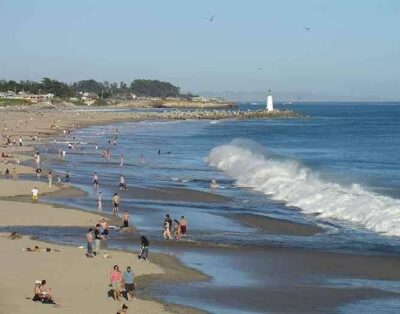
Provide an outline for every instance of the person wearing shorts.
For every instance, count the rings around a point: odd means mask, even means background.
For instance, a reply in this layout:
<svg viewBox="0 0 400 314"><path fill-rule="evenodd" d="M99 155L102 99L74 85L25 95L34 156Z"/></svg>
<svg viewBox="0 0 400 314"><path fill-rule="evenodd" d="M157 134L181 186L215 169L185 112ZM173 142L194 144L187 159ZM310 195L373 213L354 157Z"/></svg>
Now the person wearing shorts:
<svg viewBox="0 0 400 314"><path fill-rule="evenodd" d="M135 288L134 279L134 275L132 271L130 266L128 266L126 271L124 272L122 277L123 277L124 286L126 293L126 298L128 301L132 301Z"/></svg>
<svg viewBox="0 0 400 314"><path fill-rule="evenodd" d="M112 287L114 300L116 301L120 301L119 297L120 295L122 278L121 273L119 270L119 269L118 265L114 265L113 269L110 274L110 286Z"/></svg>

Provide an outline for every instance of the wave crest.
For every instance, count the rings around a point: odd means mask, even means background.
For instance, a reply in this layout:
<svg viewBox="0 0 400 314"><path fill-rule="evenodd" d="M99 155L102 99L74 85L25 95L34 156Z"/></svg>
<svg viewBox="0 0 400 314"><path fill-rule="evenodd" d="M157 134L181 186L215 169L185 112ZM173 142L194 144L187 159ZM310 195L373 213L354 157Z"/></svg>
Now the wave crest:
<svg viewBox="0 0 400 314"><path fill-rule="evenodd" d="M294 206L306 213L318 214L321 218L333 218L358 223L371 230L389 235L400 236L400 201L392 198L374 193L366 190L356 183L348 187L336 183L326 182L320 179L317 173L293 160L279 160L262 146L250 140L235 139L230 144L219 146L211 150L207 159L208 164L224 171L235 180L238 186L249 187L268 195L273 199L285 202L287 206Z"/></svg>

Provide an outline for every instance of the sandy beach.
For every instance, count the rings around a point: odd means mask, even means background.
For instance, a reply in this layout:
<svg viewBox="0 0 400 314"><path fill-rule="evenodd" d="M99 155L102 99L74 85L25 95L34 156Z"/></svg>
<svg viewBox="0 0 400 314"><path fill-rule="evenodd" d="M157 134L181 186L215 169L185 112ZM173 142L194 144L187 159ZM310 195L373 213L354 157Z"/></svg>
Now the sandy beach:
<svg viewBox="0 0 400 314"><path fill-rule="evenodd" d="M129 265L133 268L138 286L138 298L128 304L132 312L149 313L200 313L195 309L162 303L152 297L152 291L159 289L168 295L178 295L189 300L195 297L220 307L235 308L240 311L251 310L256 312L289 313L334 313L340 305L363 300L393 298L399 295L395 292L381 289L352 286L332 287L329 280L343 280L350 279L390 281L399 279L399 263L395 257L321 252L291 248L259 247L245 247L197 241L163 241L155 238L152 242L155 248L162 248L172 255L152 254L151 262L141 263L136 256L137 252L105 251L111 258L86 259L84 249L33 240L26 236L19 240L7 239L8 234L2 234L0 241L5 257L0 275L4 280L0 287L0 313L115 313L122 306L108 296L108 273L116 263L123 269ZM64 206L41 203L41 198L45 197L47 201L59 198L66 199L85 198L87 193L65 184L53 185L50 189L45 178L40 182L36 181L34 169L28 166L33 164L34 145L41 145L50 142L65 129L120 121L131 120L131 116L114 113L87 112L67 114L55 110L44 113L35 112L31 121L29 112L10 112L7 122L3 122L2 134L17 140L21 135L25 146L0 149L13 157L1 159L0 200L0 227L15 228L27 227L44 228L79 228L82 232L82 246L85 242L84 230L99 221L101 217L98 213L87 212L68 204ZM232 200L216 191L208 192L188 188L133 185L128 190L120 192L124 201L149 200L175 202L188 202L230 207ZM253 214L225 214L228 219L267 235L311 238L316 235L326 233L324 229L314 224L305 224ZM248 275L249 287L235 286L229 289L212 283L201 271L211 270L215 263L226 262L227 278L233 277L245 268ZM46 279L54 294L57 306L34 303L31 299L34 281L40 279ZM195 263L196 270L183 266L176 256L181 256L188 252L204 256L201 263ZM57 248L62 252L42 253L27 253L20 249L34 246ZM139 242L139 233L118 236L121 243ZM16 169L19 179L5 178L4 173L5 168ZM31 201L31 189L36 186L39 191L39 203L35 204ZM202 282L205 288L183 285L178 283L194 281ZM162 217L158 210L140 209L153 217ZM250 303L242 304L243 297ZM23 161L24 165L17 164L16 160Z"/></svg>
<svg viewBox="0 0 400 314"><path fill-rule="evenodd" d="M116 313L121 307L123 303L127 303L131 310L142 313L198 313L198 311L176 306L162 304L155 301L136 298L131 302L126 301L116 302L109 296L108 277L113 265L119 265L123 272L129 264L133 269L139 290L144 288L139 286L159 279L160 275L169 280L190 280L194 273L193 279L204 279L205 277L180 265L176 260L160 255L154 255L154 259L167 268L170 263L171 268L166 271L156 263L138 261L136 253L120 252L107 250L99 257L92 259L86 257L84 249L53 244L33 240L26 236L17 240L11 240L5 232L0 238L3 254L1 276L3 282L0 286L0 313ZM0 150L8 156L0 159L0 227L26 226L47 227L92 227L102 218L98 214L41 203L40 198L45 195L49 198L83 196L86 194L65 184L49 186L45 177L41 182L11 178L12 172L34 178L35 174L34 169L18 162L32 160L34 150L32 145L40 145L65 128L128 119L117 114L108 115L88 113L70 115L60 112L40 113L9 111L6 118L2 113L1 126L1 134L17 141L20 136L24 140L24 146L4 147ZM52 291L57 305L49 305L32 302L34 281L46 279ZM59 252L29 252L21 251L25 248L36 246L61 250ZM31 191L34 186L39 190L39 203L31 202ZM10 171L10 178L5 178L5 169ZM85 243L84 234L81 243Z"/></svg>

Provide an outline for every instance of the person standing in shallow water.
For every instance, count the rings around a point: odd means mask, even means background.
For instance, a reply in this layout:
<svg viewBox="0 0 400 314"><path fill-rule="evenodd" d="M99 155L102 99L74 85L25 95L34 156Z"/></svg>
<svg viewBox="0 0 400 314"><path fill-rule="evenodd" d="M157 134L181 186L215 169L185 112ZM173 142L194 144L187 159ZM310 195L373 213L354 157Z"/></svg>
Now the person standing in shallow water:
<svg viewBox="0 0 400 314"><path fill-rule="evenodd" d="M97 173L98 172L94 172L93 178L93 182L94 188L99 188L99 179Z"/></svg>
<svg viewBox="0 0 400 314"><path fill-rule="evenodd" d="M123 226L124 228L128 228L129 226L129 215L127 211L124 211L123 216Z"/></svg>
<svg viewBox="0 0 400 314"><path fill-rule="evenodd" d="M112 198L113 206L112 213L115 215L119 213L120 199L119 195L117 194L119 193L114 193L114 194Z"/></svg>
<svg viewBox="0 0 400 314"><path fill-rule="evenodd" d="M99 192L97 202L97 209L98 211L102 211L102 192Z"/></svg>

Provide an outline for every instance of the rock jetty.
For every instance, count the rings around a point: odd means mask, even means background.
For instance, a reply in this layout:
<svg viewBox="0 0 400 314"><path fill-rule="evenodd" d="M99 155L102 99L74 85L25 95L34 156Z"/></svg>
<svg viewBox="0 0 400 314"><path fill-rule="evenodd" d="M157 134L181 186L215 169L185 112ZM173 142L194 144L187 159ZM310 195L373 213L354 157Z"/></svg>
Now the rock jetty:
<svg viewBox="0 0 400 314"><path fill-rule="evenodd" d="M302 118L306 117L305 115L287 110L273 110L275 111L257 110L242 111L240 110L195 110L191 111L171 110L172 111L156 112L138 112L132 113L132 119L137 120L211 120L234 119L266 119L289 118Z"/></svg>

